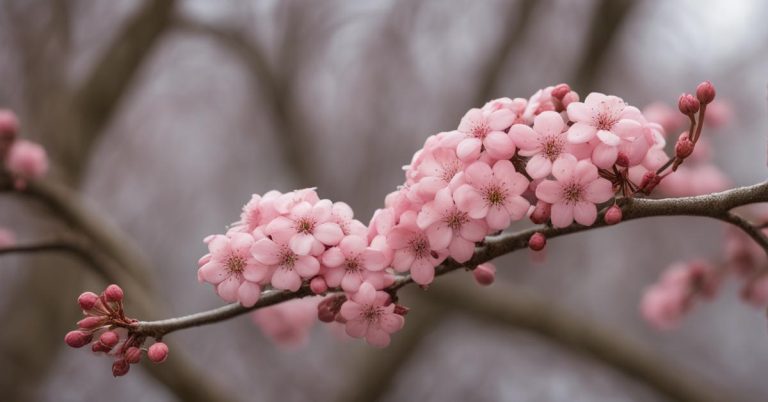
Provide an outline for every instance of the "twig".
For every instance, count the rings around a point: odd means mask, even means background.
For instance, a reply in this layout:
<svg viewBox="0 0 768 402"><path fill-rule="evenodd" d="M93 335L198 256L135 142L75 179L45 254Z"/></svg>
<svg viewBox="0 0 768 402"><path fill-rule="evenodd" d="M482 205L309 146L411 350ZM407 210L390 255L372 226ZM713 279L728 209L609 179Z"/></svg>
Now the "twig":
<svg viewBox="0 0 768 402"><path fill-rule="evenodd" d="M708 195L667 199L623 199L621 202L625 221L648 217L671 216L697 216L714 218L743 228L749 224L729 212L731 209L745 205L764 202L768 202L768 182ZM132 330L148 336L159 337L177 330L219 322L261 308L292 299L305 297L313 293L305 283L297 292L279 291L266 291L254 306L247 308L237 303L231 304L215 309L186 316L156 321L141 321ZM596 229L606 226L601 214L593 226L584 226L576 224L563 228L541 226L522 231L489 238L482 246L477 248L472 260L462 264L448 260L436 268L436 277L463 267L473 267L505 254L527 247L528 240L533 233L540 232L549 238ZM393 292L413 282L410 276L401 276L386 290ZM746 232L768 251L768 238L757 229Z"/></svg>

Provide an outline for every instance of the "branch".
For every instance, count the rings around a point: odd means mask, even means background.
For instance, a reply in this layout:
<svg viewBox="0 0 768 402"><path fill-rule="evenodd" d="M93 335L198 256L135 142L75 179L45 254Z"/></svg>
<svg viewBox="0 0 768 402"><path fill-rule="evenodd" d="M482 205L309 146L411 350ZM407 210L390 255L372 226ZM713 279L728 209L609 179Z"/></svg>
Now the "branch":
<svg viewBox="0 0 768 402"><path fill-rule="evenodd" d="M729 212L733 208L755 203L768 202L768 181L754 186L743 187L709 195L667 199L621 199L624 221L649 217L672 216L697 216L713 218L745 228L748 223ZM232 303L215 309L186 316L156 321L141 321L130 329L140 334L157 338L177 330L219 322L261 308L313 294L308 285L304 284L297 292L281 291L266 291L254 306L247 308L237 303ZM535 232L541 232L548 238L552 238L599 228L607 226L601 215L593 226L584 226L576 224L563 228L540 226L518 232L488 238L482 246L478 247L472 259L462 265L450 259L437 267L434 275L439 276L463 267L473 267L505 254L527 247L528 240ZM746 232L768 252L768 238L758 230L753 229ZM408 275L396 279L387 291L394 292L414 282Z"/></svg>

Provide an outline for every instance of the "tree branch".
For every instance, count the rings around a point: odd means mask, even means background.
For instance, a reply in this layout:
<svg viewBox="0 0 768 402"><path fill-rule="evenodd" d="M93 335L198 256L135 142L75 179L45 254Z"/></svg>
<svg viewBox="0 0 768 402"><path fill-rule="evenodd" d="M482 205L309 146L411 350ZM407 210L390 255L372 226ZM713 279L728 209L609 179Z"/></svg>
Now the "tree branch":
<svg viewBox="0 0 768 402"><path fill-rule="evenodd" d="M694 216L709 217L739 226L743 229L749 224L732 214L730 210L737 207L755 203L768 202L768 181L754 186L743 187L709 195L666 199L621 199L624 221L649 217L672 216ZM271 290L264 293L260 299L254 306L247 308L237 303L232 303L215 309L186 316L156 321L141 321L131 328L134 332L153 337L160 337L177 330L219 322L254 310L297 298L301 298L313 294L305 283L297 292ZM563 228L540 226L514 233L510 233L488 238L482 246L478 247L472 259L465 263L460 264L452 260L447 260L436 268L436 277L463 267L473 267L505 254L527 247L529 238L536 232L541 232L548 238L552 238L599 228L606 226L601 214L593 226L584 226L576 224ZM393 292L414 282L409 275L397 278L387 290ZM768 238L757 229L746 231L768 252Z"/></svg>

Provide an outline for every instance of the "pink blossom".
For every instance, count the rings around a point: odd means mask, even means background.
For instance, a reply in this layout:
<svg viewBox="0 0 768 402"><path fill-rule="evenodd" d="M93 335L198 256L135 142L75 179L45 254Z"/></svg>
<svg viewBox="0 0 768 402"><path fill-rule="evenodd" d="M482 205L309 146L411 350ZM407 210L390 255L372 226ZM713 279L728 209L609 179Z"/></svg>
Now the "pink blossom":
<svg viewBox="0 0 768 402"><path fill-rule="evenodd" d="M381 291L376 291L372 285L366 282L361 285L359 291L350 297L341 307L340 314L346 321L346 333L350 336L356 338L365 338L368 343L377 347L386 347L390 342L390 334L398 331L404 326L404 318L400 315L394 313L395 305L391 303L388 293Z"/></svg>
<svg viewBox="0 0 768 402"><path fill-rule="evenodd" d="M587 160L578 161L572 155L564 155L555 162L553 168L553 174L557 181L547 180L542 181L536 188L536 196L541 200L552 204L551 215L552 224L556 227L565 227L570 225L574 220L580 224L589 226L595 222L597 214L596 204L607 201L614 195L611 183L607 180L598 176L597 168Z"/></svg>
<svg viewBox="0 0 768 402"><path fill-rule="evenodd" d="M215 285L217 294L228 302L239 301L243 305L247 307L253 306L260 297L261 289L259 283L267 277L267 270L252 257L250 250L254 243L253 237L249 234L241 233L233 233L229 236L221 235L215 236L208 244L210 252L210 259L198 270L198 279Z"/></svg>
<svg viewBox="0 0 768 402"><path fill-rule="evenodd" d="M351 235L344 238L339 245L328 249L322 256L322 263L328 268L324 274L327 284L332 287L341 286L345 292L356 292L368 276L374 275L385 268L387 264L387 259L381 251L369 247L364 237Z"/></svg>
<svg viewBox="0 0 768 402"><path fill-rule="evenodd" d="M283 195L277 191L271 191L262 196L253 193L251 200L244 205L241 213L240 220L234 223L231 230L251 233L257 228L268 223L280 214L275 208L275 201Z"/></svg>
<svg viewBox="0 0 768 402"><path fill-rule="evenodd" d="M526 172L534 179L544 178L551 173L552 163L561 155L567 152L571 154L575 145L567 143L567 136L564 130L566 126L562 118L558 113L551 111L545 111L535 117L533 127L521 124L515 124L510 130L510 134L519 149L519 155L532 157L526 164Z"/></svg>
<svg viewBox="0 0 768 402"><path fill-rule="evenodd" d="M253 321L272 342L290 349L302 346L306 343L311 328L317 320L317 306L321 297L309 297L289 301L255 311L252 316Z"/></svg>
<svg viewBox="0 0 768 402"><path fill-rule="evenodd" d="M363 223L358 220L354 219L354 213L351 207L347 204L343 202L334 202L331 211L331 216L329 220L330 222L335 223L340 227L344 236L352 235L361 236L366 236L368 231L367 227Z"/></svg>
<svg viewBox="0 0 768 402"><path fill-rule="evenodd" d="M320 263L315 256L297 254L289 245L290 234L282 233L269 238L260 239L253 244L251 251L254 259L268 268L268 272L272 272L271 279L272 286L278 289L296 291L300 288L303 279L309 279L318 274L320 270Z"/></svg>
<svg viewBox="0 0 768 402"><path fill-rule="evenodd" d="M48 171L48 160L47 155L43 147L38 144L25 140L17 140L12 145L7 156L5 165L9 172L22 179L26 180L40 178Z"/></svg>
<svg viewBox="0 0 768 402"><path fill-rule="evenodd" d="M469 162L477 159L483 149L492 157L498 159L507 159L514 155L515 145L505 130L511 126L515 119L514 113L507 109L502 109L492 112L485 112L480 109L470 109L461 120L457 130L467 136L458 144L457 154L460 159Z"/></svg>
<svg viewBox="0 0 768 402"><path fill-rule="evenodd" d="M641 302L641 312L644 318L658 329L672 329L678 324L683 315L688 309L687 294L684 290L677 288L653 286L645 292Z"/></svg>
<svg viewBox="0 0 768 402"><path fill-rule="evenodd" d="M408 211L401 216L400 223L392 229L386 237L388 246L394 251L392 266L399 272L410 271L413 280L418 284L425 285L431 283L434 278L434 269L445 257L444 253L433 253L427 234L417 226L417 215L415 211Z"/></svg>
<svg viewBox="0 0 768 402"><path fill-rule="evenodd" d="M465 170L465 176L467 183L458 187L453 194L456 204L461 211L467 212L471 219L485 219L488 226L491 230L501 230L509 226L511 221L520 219L525 216L530 205L521 195L528 187L529 182L524 176L517 172L511 162L507 160L502 160L495 163L492 168L484 162L475 162Z"/></svg>
<svg viewBox="0 0 768 402"><path fill-rule="evenodd" d="M332 203L328 200L321 200L313 205L308 202L300 202L294 205L287 216L279 216L272 220L265 228L265 233L274 237L287 238L292 251L299 255L318 255L323 252L326 246L337 245L344 235L340 225L331 221L332 211Z"/></svg>
<svg viewBox="0 0 768 402"><path fill-rule="evenodd" d="M418 215L417 220L418 227L426 232L431 247L436 250L448 250L451 257L458 262L466 262L471 258L474 252L476 242L482 241L488 231L487 226L483 220L470 218L468 213L458 209L452 196L452 191L448 186L437 192L434 200L424 205Z"/></svg>
<svg viewBox="0 0 768 402"><path fill-rule="evenodd" d="M434 150L425 157L418 167L417 182L412 185L412 189L417 193L422 200L426 201L432 199L439 190L445 187L449 184L456 174L463 170L466 165L459 158L456 153L455 149L442 147Z"/></svg>
<svg viewBox="0 0 768 402"><path fill-rule="evenodd" d="M588 95L584 102L573 102L567 107L568 118L575 123L568 129L568 140L573 143L585 143L597 136L602 143L612 146L618 146L622 137L632 135L642 127L635 117L641 114L636 108L627 106L622 99L615 96L608 96L596 92Z"/></svg>

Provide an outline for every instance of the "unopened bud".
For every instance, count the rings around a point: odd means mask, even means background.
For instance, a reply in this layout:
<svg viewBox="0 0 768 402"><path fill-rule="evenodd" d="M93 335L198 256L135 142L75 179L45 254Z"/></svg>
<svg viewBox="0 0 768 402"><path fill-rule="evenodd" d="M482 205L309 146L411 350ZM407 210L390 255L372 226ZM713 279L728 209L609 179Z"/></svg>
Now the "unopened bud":
<svg viewBox="0 0 768 402"><path fill-rule="evenodd" d="M124 354L124 358L128 363L133 364L139 363L139 362L141 358L141 351L138 347L134 347L132 346L127 349Z"/></svg>
<svg viewBox="0 0 768 402"><path fill-rule="evenodd" d="M129 372L130 366L129 362L124 359L119 359L114 362L112 366L112 373L114 377L124 376Z"/></svg>
<svg viewBox="0 0 768 402"><path fill-rule="evenodd" d="M328 289L328 287L326 281L321 277L314 277L310 282L310 288L313 293L317 294L321 294L325 293Z"/></svg>
<svg viewBox="0 0 768 402"><path fill-rule="evenodd" d="M342 295L337 295L328 297L321 301L318 305L318 319L323 322L333 322L336 318L340 310L342 304L346 301L346 297Z"/></svg>
<svg viewBox="0 0 768 402"><path fill-rule="evenodd" d="M528 245L531 250L538 251L543 250L546 245L546 239L545 235L540 232L536 232L529 238Z"/></svg>
<svg viewBox="0 0 768 402"><path fill-rule="evenodd" d="M99 300L99 296L92 292L83 292L78 298L78 303L81 309L87 311L93 309Z"/></svg>
<svg viewBox="0 0 768 402"><path fill-rule="evenodd" d="M556 85L553 89L551 93L552 97L554 98L562 101L565 95L569 93L571 89L568 84L563 83Z"/></svg>
<svg viewBox="0 0 768 402"><path fill-rule="evenodd" d="M168 347L165 343L161 342L157 342L150 346L148 350L147 355L150 361L154 363L162 363L167 359L168 355Z"/></svg>
<svg viewBox="0 0 768 402"><path fill-rule="evenodd" d="M675 148L676 157L679 159L684 159L691 155L694 150L694 146L693 142L689 138L687 132L683 132L679 137L676 143Z"/></svg>
<svg viewBox="0 0 768 402"><path fill-rule="evenodd" d="M76 330L68 332L65 336L65 343L69 346L73 348L80 348L90 343L92 339L92 334L87 332L79 331Z"/></svg>
<svg viewBox="0 0 768 402"><path fill-rule="evenodd" d="M492 284L495 280L496 268L493 264L489 263L485 263L477 266L473 271L473 276L475 280L479 285L484 286L488 286Z"/></svg>
<svg viewBox="0 0 768 402"><path fill-rule="evenodd" d="M91 344L91 348L92 352L97 353L101 352L105 353L109 353L112 349L112 347L105 345L100 342L95 342Z"/></svg>
<svg viewBox="0 0 768 402"><path fill-rule="evenodd" d="M111 284L105 289L104 294L107 300L111 302L119 302L123 300L124 294L123 290L117 285Z"/></svg>
<svg viewBox="0 0 768 402"><path fill-rule="evenodd" d="M696 96L699 102L705 105L710 103L714 100L716 92L714 87L710 81L704 81L697 86L696 92Z"/></svg>
<svg viewBox="0 0 768 402"><path fill-rule="evenodd" d="M621 208L614 204L610 207L609 207L605 213L604 218L605 223L609 225L613 225L621 222L623 214Z"/></svg>
<svg viewBox="0 0 768 402"><path fill-rule="evenodd" d="M91 316L87 316L89 317L84 318L77 322L78 327L85 329L92 329L96 328L100 326L104 323L104 319L101 317Z"/></svg>
<svg viewBox="0 0 768 402"><path fill-rule="evenodd" d="M567 108L568 105L574 102L578 102L579 100L579 96L576 92L572 91L570 91L565 95L561 101L564 108Z"/></svg>
<svg viewBox="0 0 768 402"><path fill-rule="evenodd" d="M657 175L655 171L649 171L644 174L640 184L639 189L645 193L648 194L653 191L653 189L661 182L661 177Z"/></svg>
<svg viewBox="0 0 768 402"><path fill-rule="evenodd" d="M99 338L100 343L104 344L106 346L110 347L110 348L115 346L119 341L119 336L116 332L112 331L107 331L103 333L102 333Z"/></svg>
<svg viewBox="0 0 768 402"><path fill-rule="evenodd" d="M530 216L531 221L536 224L544 224L549 220L551 212L551 204L542 201L538 201L533 211Z"/></svg>
<svg viewBox="0 0 768 402"><path fill-rule="evenodd" d="M407 315L410 310L408 307L399 304L395 304L394 313L399 315L403 316Z"/></svg>
<svg viewBox="0 0 768 402"><path fill-rule="evenodd" d="M686 115L692 115L698 112L700 106L700 102L693 95L689 94L682 94L679 99L678 105L680 112Z"/></svg>

